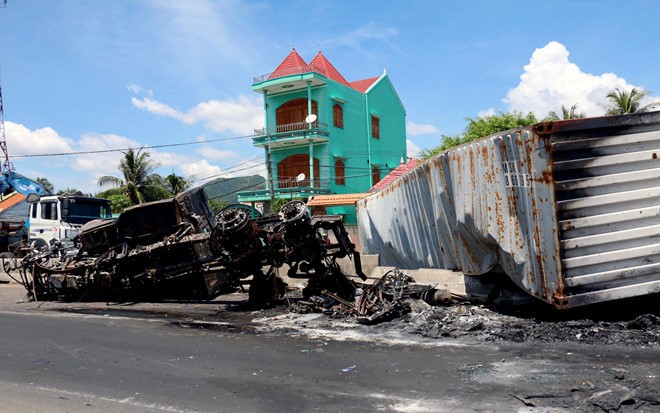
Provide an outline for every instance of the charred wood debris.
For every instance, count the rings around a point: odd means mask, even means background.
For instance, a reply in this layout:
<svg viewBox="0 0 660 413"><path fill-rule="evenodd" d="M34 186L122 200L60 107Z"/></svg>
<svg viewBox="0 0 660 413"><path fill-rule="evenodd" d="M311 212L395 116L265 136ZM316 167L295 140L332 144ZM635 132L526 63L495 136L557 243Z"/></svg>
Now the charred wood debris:
<svg viewBox="0 0 660 413"><path fill-rule="evenodd" d="M315 312L356 317L359 322L369 324L392 319L408 313L410 300L423 300L429 304L446 304L452 299L447 291L416 283L406 272L395 269L369 285L362 271L360 257L339 216L311 216L303 201L292 201L285 204L277 215L253 218L251 210L238 205L226 208L213 217L203 189L192 189L174 198L138 205L127 209L115 220L95 220L83 225L71 248L56 240L41 248L34 244L22 246L26 253L22 259L2 260L5 273L26 288L29 299L75 301L106 299L139 301L158 300L165 297L210 299L224 292L234 291L249 283L248 302L253 307L265 307L287 302L295 312ZM289 293L293 291L277 274L284 265L288 266L287 275L291 278L308 279L300 300L291 300ZM336 260L345 257L352 258L360 283L343 274Z"/></svg>

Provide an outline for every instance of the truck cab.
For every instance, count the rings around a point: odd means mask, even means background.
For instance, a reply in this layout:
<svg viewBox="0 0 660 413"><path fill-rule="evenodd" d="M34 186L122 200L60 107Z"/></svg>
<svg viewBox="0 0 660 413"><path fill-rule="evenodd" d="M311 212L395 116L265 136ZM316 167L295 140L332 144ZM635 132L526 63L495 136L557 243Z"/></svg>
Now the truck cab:
<svg viewBox="0 0 660 413"><path fill-rule="evenodd" d="M29 216L26 224L29 228L29 240L47 243L54 238L66 244L72 244L83 224L96 219L108 219L112 218L110 201L100 198L64 195L66 196L45 196L30 205Z"/></svg>

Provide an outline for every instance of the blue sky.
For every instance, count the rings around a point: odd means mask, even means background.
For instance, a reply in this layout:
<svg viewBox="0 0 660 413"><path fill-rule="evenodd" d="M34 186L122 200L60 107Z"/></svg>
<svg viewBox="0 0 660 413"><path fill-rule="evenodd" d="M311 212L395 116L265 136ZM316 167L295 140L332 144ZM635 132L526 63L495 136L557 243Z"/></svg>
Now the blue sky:
<svg viewBox="0 0 660 413"><path fill-rule="evenodd" d="M659 1L626 1L348 1L316 2L303 1L107 0L10 0L0 11L0 67L8 148L17 172L30 177L47 177L58 190L71 186L94 194L101 189L95 184L100 175L117 175L119 152L38 157L34 155L185 143L189 145L149 149L154 159L161 163L160 174L175 173L199 179L264 172L262 151L252 147L248 135L263 125L261 95L251 91L252 77L273 71L293 46L309 62L319 49L349 81L378 76L386 69L407 110L407 136L410 154L439 144L441 134L453 135L464 129L465 118L509 110L534 111L540 117L575 103L591 116L602 116L604 95L613 88L641 87L653 92L648 101L660 99Z"/></svg>

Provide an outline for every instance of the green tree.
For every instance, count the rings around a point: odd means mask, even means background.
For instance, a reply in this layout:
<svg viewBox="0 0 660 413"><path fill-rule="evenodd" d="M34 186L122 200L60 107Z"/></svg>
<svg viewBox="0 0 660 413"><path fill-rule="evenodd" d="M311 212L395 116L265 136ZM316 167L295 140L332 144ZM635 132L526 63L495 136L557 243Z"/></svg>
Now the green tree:
<svg viewBox="0 0 660 413"><path fill-rule="evenodd" d="M505 113L500 111L496 115L484 116L486 117L466 118L468 124L465 129L463 134L462 143L470 142L499 132L531 125L539 122L534 113L530 112L524 114L523 112L515 111Z"/></svg>
<svg viewBox="0 0 660 413"><path fill-rule="evenodd" d="M217 199L210 199L208 202L209 207L211 211L215 214L219 213L224 208L229 205L227 202Z"/></svg>
<svg viewBox="0 0 660 413"><path fill-rule="evenodd" d="M441 144L431 149L426 149L422 151L422 155L425 159L435 155L453 147L458 146L500 132L532 125L538 122L536 116L531 112L525 113L517 111L513 111L508 113L500 112L494 115L472 118L469 117L465 119L468 123L462 134L458 135L450 136L443 135Z"/></svg>
<svg viewBox="0 0 660 413"><path fill-rule="evenodd" d="M584 118L586 117L586 113L578 111L577 107L577 103L570 107L570 109L563 105L561 107L562 116L560 117L557 113L553 111L549 112L547 116L543 121L551 121Z"/></svg>
<svg viewBox="0 0 660 413"><path fill-rule="evenodd" d="M182 176L177 175L173 172L164 178L163 183L164 187L174 196L186 190L190 186L190 182Z"/></svg>
<svg viewBox="0 0 660 413"><path fill-rule="evenodd" d="M106 198L111 202L111 207L112 213L121 213L125 209L133 205L132 201L128 196L121 194L114 194L116 195L111 195Z"/></svg>
<svg viewBox="0 0 660 413"><path fill-rule="evenodd" d="M54 190L54 186L53 185L47 178L43 177L36 177L36 182L40 184L48 194L53 194Z"/></svg>
<svg viewBox="0 0 660 413"><path fill-rule="evenodd" d="M270 204L269 210L270 214L278 214L282 206L291 201L293 199L285 198L278 198L276 197Z"/></svg>
<svg viewBox="0 0 660 413"><path fill-rule="evenodd" d="M56 195L70 195L85 196L85 194L81 191L75 188L73 188L67 187L67 188L59 190Z"/></svg>
<svg viewBox="0 0 660 413"><path fill-rule="evenodd" d="M430 149L424 149L420 152L420 156L424 159L427 159L440 153L450 148L463 144L461 135L458 134L453 136L441 135L441 143L440 145Z"/></svg>
<svg viewBox="0 0 660 413"><path fill-rule="evenodd" d="M106 186L114 186L122 189L124 194L128 196L133 204L137 204L156 199L159 193L158 187L162 187L162 177L154 172L160 165L151 159L149 152L142 152L142 148L136 151L131 148L124 152L124 156L120 161L118 169L123 174L123 179L112 176L103 176L99 178L98 183L101 187Z"/></svg>
<svg viewBox="0 0 660 413"><path fill-rule="evenodd" d="M638 112L642 109L646 109L648 105L643 108L641 106L641 100L648 96L648 92L643 89L633 88L630 92L619 90L621 89L617 88L606 95L607 103L603 105L606 110L606 115L615 115L630 114Z"/></svg>
<svg viewBox="0 0 660 413"><path fill-rule="evenodd" d="M144 192L144 197L145 201L154 201L169 198L173 196L164 186L162 176L155 174L154 177L154 181L152 185L145 187Z"/></svg>

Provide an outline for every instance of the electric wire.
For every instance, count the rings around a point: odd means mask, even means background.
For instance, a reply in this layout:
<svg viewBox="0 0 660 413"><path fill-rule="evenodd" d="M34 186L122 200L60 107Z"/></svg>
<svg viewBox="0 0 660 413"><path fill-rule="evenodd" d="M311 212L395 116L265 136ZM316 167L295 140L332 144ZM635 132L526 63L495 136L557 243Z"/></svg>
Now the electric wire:
<svg viewBox="0 0 660 413"><path fill-rule="evenodd" d="M12 155L13 158L51 157L58 156L86 155L91 154L98 154L114 152L124 152L135 148L130 147L126 148L118 148L101 150L85 151L77 151L54 153L38 154L34 154ZM240 136L194 141L196 142L184 142L168 144L154 145L144 145L139 148L141 149L156 149L170 147L176 147L194 145L225 141L242 139L253 138L253 135L246 135Z"/></svg>

